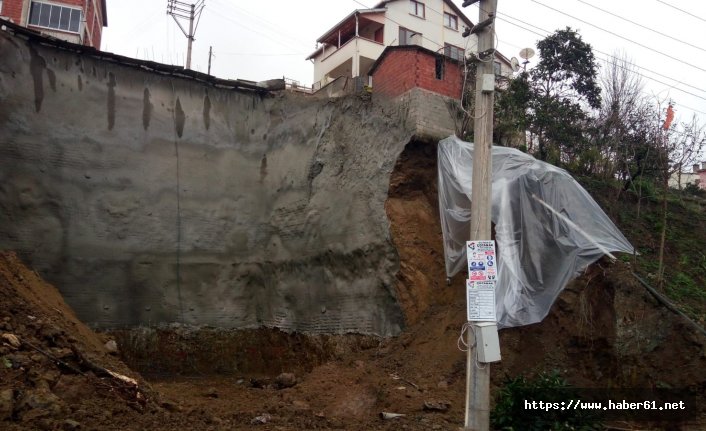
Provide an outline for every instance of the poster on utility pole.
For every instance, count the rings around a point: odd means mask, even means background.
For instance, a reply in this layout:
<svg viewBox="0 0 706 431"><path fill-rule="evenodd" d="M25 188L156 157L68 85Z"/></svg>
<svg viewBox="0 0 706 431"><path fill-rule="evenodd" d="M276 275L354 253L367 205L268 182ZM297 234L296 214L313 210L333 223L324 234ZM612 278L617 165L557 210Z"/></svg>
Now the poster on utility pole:
<svg viewBox="0 0 706 431"><path fill-rule="evenodd" d="M477 321L496 322L495 291L495 281L473 281L467 280L467 321Z"/></svg>
<svg viewBox="0 0 706 431"><path fill-rule="evenodd" d="M469 277L466 284L467 310L467 321L477 321L496 322L495 291L495 286L497 278L495 241L467 241L467 247L468 271Z"/></svg>
<svg viewBox="0 0 706 431"><path fill-rule="evenodd" d="M495 241L491 240L485 240L483 241L467 241L467 256L469 280L474 281L493 281L497 279Z"/></svg>

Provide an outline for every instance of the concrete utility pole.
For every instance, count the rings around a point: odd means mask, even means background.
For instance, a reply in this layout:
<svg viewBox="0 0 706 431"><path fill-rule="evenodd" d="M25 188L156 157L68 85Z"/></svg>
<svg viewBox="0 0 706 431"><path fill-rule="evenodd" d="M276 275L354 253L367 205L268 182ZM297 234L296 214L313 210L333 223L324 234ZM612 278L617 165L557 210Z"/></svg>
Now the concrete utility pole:
<svg viewBox="0 0 706 431"><path fill-rule="evenodd" d="M212 46L210 46L209 49L208 67L208 75L212 74L211 73L211 62L213 54L212 50Z"/></svg>
<svg viewBox="0 0 706 431"><path fill-rule="evenodd" d="M191 69L192 46L196 29L200 20L201 13L205 5L205 0L200 0L194 4L190 4L175 0L168 0L167 10L167 14L171 15L188 40L187 55L185 69ZM178 18L189 20L189 30L187 32L179 21ZM195 18L198 18L195 26L194 24Z"/></svg>
<svg viewBox="0 0 706 431"><path fill-rule="evenodd" d="M491 240L491 183L494 92L494 21L497 8L497 0L480 0L479 7L479 21L468 33L478 35L478 52L476 78L473 169L472 184L471 227L470 240ZM468 332L467 379L465 430L478 431L489 431L489 404L490 363L485 363L479 367L476 362L477 348L475 344L475 333L477 326L471 322ZM463 6L465 7L479 0L465 0Z"/></svg>

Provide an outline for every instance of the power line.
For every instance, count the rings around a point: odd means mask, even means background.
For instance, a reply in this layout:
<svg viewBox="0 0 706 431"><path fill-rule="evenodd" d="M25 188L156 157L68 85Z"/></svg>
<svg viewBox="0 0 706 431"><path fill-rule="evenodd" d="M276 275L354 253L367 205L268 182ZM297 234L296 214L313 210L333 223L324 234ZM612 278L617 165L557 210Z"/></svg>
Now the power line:
<svg viewBox="0 0 706 431"><path fill-rule="evenodd" d="M422 34L420 33L416 33L418 34L424 39L425 39L437 46L441 47L439 48L444 48L444 45L442 45L437 42L426 37ZM354 2L362 6L367 9L371 9L371 8L357 0L351 0ZM399 26L404 27L403 25L387 16L386 15L386 19L391 21Z"/></svg>
<svg viewBox="0 0 706 431"><path fill-rule="evenodd" d="M226 52L219 52L220 55L243 56L261 56L265 57L272 56L299 56L306 55L309 53L276 53L278 54L272 53L273 54L265 53L248 53Z"/></svg>
<svg viewBox="0 0 706 431"><path fill-rule="evenodd" d="M691 16L702 21L706 22L706 19L703 18L687 11L679 8L666 2L661 0L657 0L657 1L666 5L683 13Z"/></svg>
<svg viewBox="0 0 706 431"><path fill-rule="evenodd" d="M702 71L706 72L706 69L702 68L698 66L678 58L666 53L662 52L618 34L576 17L564 12L560 10L547 5L537 0L532 0L533 2L571 18L583 23L591 26L617 37L654 52L664 56L671 59L678 61L683 64Z"/></svg>
<svg viewBox="0 0 706 431"><path fill-rule="evenodd" d="M700 50L706 52L706 49L703 48L690 43L671 36L665 33L656 30L650 27L643 25L611 12L594 5L584 0L576 0L581 3L620 19L647 30L662 36L673 40L686 45Z"/></svg>
<svg viewBox="0 0 706 431"><path fill-rule="evenodd" d="M167 10L167 14L172 16L174 20L187 38L187 56L185 66L186 69L191 69L191 62L192 46L196 30L200 22L201 14L205 6L205 0L199 0L195 3L190 4L177 0L168 0ZM180 23L179 18L189 20L189 29L187 33L186 29ZM194 21L196 18L196 25L194 28Z"/></svg>
<svg viewBox="0 0 706 431"><path fill-rule="evenodd" d="M270 28L268 30L290 39L294 39L302 43L309 43L291 34L288 34L281 31L280 30L282 26L274 23L258 16L251 12L247 10L237 6L232 3L225 3L220 0L212 0L224 8L234 8L249 16Z"/></svg>
<svg viewBox="0 0 706 431"><path fill-rule="evenodd" d="M125 32L128 36L121 41L124 43L131 41L136 37L144 33L142 32L136 32L134 31L140 28L146 28L146 25L159 15L163 13L162 9L156 10L141 22L134 26L127 32Z"/></svg>
<svg viewBox="0 0 706 431"><path fill-rule="evenodd" d="M220 13L216 13L215 16L220 18L220 19L228 21L237 25L253 33L257 34L270 40L283 47L297 50L302 48L300 47L296 47L283 42L281 39L277 39L271 36L266 33L256 30L242 23L231 18L221 10ZM217 9L211 8L214 12L220 12Z"/></svg>
<svg viewBox="0 0 706 431"><path fill-rule="evenodd" d="M669 84L646 76L635 71L628 67L621 65L616 62L611 62L607 59L603 60L608 64L612 65L633 73L637 75L661 84L669 86ZM670 86L670 88L677 90L701 99L706 100L706 98L698 96L698 95ZM706 112L700 111L696 109L687 106L682 104L680 105L695 112L706 115Z"/></svg>
<svg viewBox="0 0 706 431"><path fill-rule="evenodd" d="M541 37L546 37L550 32L521 20L503 13L498 13L527 25L538 29L547 33L547 34L542 34L498 16L498 19ZM640 76L663 85L666 85L676 90L695 97L706 100L706 98L676 87L651 77L642 74L630 69L626 69ZM698 113L706 115L706 112L701 111L683 104L679 105ZM597 52L615 60L619 60L615 56L593 49ZM634 65L637 68L649 71L658 75L658 73L642 67ZM617 64L618 67L624 67ZM680 81L675 81L680 83Z"/></svg>
<svg viewBox="0 0 706 431"><path fill-rule="evenodd" d="M498 13L500 14L529 26L533 27L541 31L545 32L545 35L518 25L500 17L497 18L502 20L539 36L545 37L551 32L545 29L536 26L527 22L504 13ZM642 70L664 78L669 79L677 83L702 92L706 92L702 87L692 85L674 78L671 76L665 75L648 68L634 64L635 67ZM596 52L617 60L619 59L613 55L594 48L591 49ZM658 81L651 77L643 75L642 76L646 78L664 84L663 82ZM675 87L676 90L683 91L687 94L693 95L693 94ZM704 96L694 95L699 98L703 98Z"/></svg>
<svg viewBox="0 0 706 431"><path fill-rule="evenodd" d="M519 49L523 48L521 47L499 39L496 33L496 38L498 42L502 42L507 45L512 46ZM443 17L443 13L425 4L425 8L430 10L434 12ZM480 8L479 3L475 4ZM473 25L472 22L469 24Z"/></svg>

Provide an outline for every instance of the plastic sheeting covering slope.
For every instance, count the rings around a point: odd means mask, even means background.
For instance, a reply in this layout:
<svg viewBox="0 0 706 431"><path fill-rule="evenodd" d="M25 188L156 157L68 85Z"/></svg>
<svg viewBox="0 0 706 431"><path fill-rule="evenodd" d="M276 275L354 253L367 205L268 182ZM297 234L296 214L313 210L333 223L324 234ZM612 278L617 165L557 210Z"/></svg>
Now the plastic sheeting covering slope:
<svg viewBox="0 0 706 431"><path fill-rule="evenodd" d="M567 283L583 269L609 251L633 252L633 247L586 191L565 171L512 148L492 147L492 221L495 225L498 260L498 280L496 288L496 304L499 327L521 326L541 321L548 313L553 302ZM439 198L447 275L452 277L466 266L465 246L470 230L473 144L450 137L440 142L438 150Z"/></svg>

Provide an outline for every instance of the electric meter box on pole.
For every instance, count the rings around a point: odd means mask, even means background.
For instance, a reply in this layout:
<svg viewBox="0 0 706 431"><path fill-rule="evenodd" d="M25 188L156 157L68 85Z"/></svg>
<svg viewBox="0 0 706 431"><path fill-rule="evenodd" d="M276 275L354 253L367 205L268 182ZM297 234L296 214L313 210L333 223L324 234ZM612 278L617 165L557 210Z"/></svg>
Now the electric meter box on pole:
<svg viewBox="0 0 706 431"><path fill-rule="evenodd" d="M474 322L472 326L475 333L477 356L478 363L488 363L501 361L500 347L498 333L496 324L493 322Z"/></svg>

